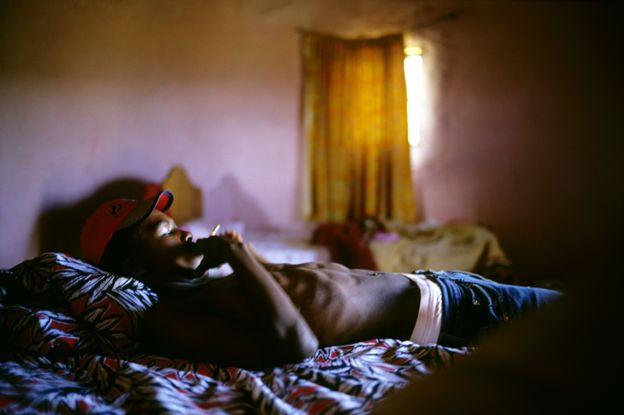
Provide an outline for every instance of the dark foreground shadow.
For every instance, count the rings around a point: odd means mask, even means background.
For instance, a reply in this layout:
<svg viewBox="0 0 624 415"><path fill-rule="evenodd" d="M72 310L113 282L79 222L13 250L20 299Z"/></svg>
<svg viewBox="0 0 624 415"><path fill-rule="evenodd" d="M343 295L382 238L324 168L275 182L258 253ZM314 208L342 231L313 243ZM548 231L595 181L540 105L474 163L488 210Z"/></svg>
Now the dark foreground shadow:
<svg viewBox="0 0 624 415"><path fill-rule="evenodd" d="M373 415L430 414L460 414L491 415L503 413L507 415L578 413L622 413L621 388L617 379L621 373L621 343L616 334L621 326L620 309L622 282L607 269L597 274L585 273L585 280L576 279L566 297L546 308L500 330L482 343L476 352L451 368L411 382L404 388L390 393L386 400L373 410Z"/></svg>

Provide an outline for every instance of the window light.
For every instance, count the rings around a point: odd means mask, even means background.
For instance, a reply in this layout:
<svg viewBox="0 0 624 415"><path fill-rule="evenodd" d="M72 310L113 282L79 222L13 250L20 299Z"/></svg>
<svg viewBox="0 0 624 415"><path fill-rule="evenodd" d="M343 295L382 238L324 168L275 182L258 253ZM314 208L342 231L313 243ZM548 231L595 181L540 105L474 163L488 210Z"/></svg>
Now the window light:
<svg viewBox="0 0 624 415"><path fill-rule="evenodd" d="M404 49L405 54L404 65L404 69L406 81L407 95L408 133L408 139L412 150L419 146L421 138L420 131L423 109L423 53L422 48L415 46L409 46Z"/></svg>

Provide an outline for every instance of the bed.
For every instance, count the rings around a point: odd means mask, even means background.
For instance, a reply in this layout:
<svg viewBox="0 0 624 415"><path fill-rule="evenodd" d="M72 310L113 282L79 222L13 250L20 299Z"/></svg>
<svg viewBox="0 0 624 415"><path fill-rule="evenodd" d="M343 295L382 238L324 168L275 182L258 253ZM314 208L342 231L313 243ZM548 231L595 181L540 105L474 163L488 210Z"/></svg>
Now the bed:
<svg viewBox="0 0 624 415"><path fill-rule="evenodd" d="M423 345L391 338L377 338L357 343L321 348L312 356L298 363L252 371L235 367L221 367L206 361L195 361L143 353L137 341L144 313L158 301L157 295L135 278L110 274L66 253L48 252L1 271L0 281L0 328L2 341L0 351L0 413L261 413L282 414L305 413L369 413L392 392L403 388L412 381L453 366L474 352L471 348L453 348L432 344ZM505 257L493 237L476 228L458 230L447 225L435 228L387 228L361 235L361 223L319 224L315 231L249 230L242 221L220 222L222 230L237 230L268 262L293 263L339 261L349 265L393 271L409 270L445 263L436 260L446 254L465 260L462 266L475 268L480 264L504 263ZM202 192L190 179L182 167L176 165L162 183L154 183L148 187L146 197L163 188L172 189L176 199L172 213L175 220L199 238L207 236L215 224L202 215ZM349 252L352 260L365 250L371 255L369 262L349 263L343 253ZM232 270L226 265L210 271L215 276L228 274ZM421 255L411 255L416 246L421 249Z"/></svg>
<svg viewBox="0 0 624 415"><path fill-rule="evenodd" d="M157 301L157 296L138 280L110 274L80 260L61 253L50 252L22 262L0 273L0 328L2 336L0 371L0 412L5 413L233 413L368 413L393 390L403 388L409 381L452 366L472 353L471 349L424 345L393 339L372 339L362 342L319 349L313 356L297 363L255 371L142 353L136 339L144 312Z"/></svg>
<svg viewBox="0 0 624 415"><path fill-rule="evenodd" d="M196 238L208 237L215 225L219 224L221 230L236 230L270 263L338 262L353 268L361 268L389 272L411 272L417 269L452 269L474 272L494 280L507 283L516 283L511 265L494 232L486 227L476 223L461 221L450 221L445 223L427 222L405 224L383 221L377 218L366 218L356 221L310 223L307 228L292 230L274 228L254 229L238 219L219 223L203 215L203 197L201 188L195 184L183 166L175 164L161 183L154 183L145 196L151 196L161 189L167 189L173 192L175 200L171 215L180 226L192 232ZM227 265L209 271L212 276L227 275L232 269Z"/></svg>

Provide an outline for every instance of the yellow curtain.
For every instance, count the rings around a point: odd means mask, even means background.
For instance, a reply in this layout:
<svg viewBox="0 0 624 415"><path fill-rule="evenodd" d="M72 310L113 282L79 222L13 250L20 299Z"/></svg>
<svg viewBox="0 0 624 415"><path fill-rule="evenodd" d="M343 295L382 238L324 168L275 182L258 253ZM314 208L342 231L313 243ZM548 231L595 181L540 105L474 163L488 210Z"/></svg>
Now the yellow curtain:
<svg viewBox="0 0 624 415"><path fill-rule="evenodd" d="M346 40L307 32L302 34L303 83L303 118L305 162L305 179L304 212L307 219L322 221L339 221L369 216L406 222L415 220L415 204L410 165L410 152L407 135L406 87L403 67L404 51L403 36L399 34L373 39Z"/></svg>

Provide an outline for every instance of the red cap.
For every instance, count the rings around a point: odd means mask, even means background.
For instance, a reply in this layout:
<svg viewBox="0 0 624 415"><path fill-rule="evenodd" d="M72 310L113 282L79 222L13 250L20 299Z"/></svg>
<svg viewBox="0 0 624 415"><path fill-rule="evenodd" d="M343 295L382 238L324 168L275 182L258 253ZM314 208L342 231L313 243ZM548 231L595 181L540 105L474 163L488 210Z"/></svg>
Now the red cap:
<svg viewBox="0 0 624 415"><path fill-rule="evenodd" d="M173 202L173 195L169 190L163 190L153 197L142 201L127 199L117 199L102 204L86 221L83 227L80 240L83 259L92 263L98 265L105 250L115 232L141 222L147 218L154 209L164 212L168 210Z"/></svg>

